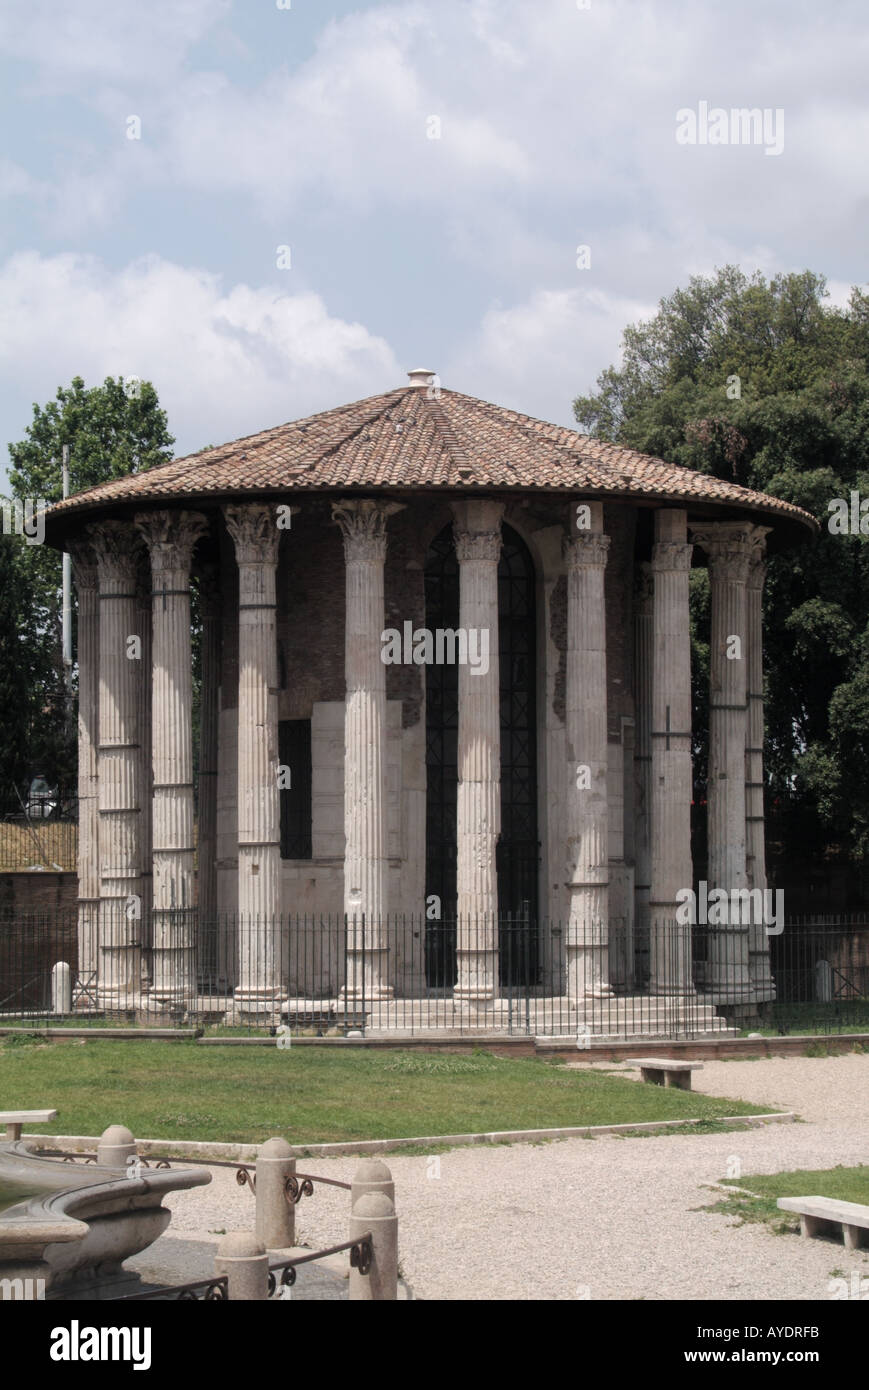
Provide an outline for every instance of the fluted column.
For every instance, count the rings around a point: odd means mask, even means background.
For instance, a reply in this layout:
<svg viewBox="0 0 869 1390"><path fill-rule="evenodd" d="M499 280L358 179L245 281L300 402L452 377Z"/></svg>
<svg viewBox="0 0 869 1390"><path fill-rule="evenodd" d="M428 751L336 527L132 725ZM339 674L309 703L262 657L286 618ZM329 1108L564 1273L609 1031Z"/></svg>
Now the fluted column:
<svg viewBox="0 0 869 1390"><path fill-rule="evenodd" d="M73 994L74 1008L91 1008L96 1003L96 986L99 964L99 910L100 896L98 730L99 698L99 585L96 552L86 540L78 539L68 545L77 597L78 725L78 948L77 973Z"/></svg>
<svg viewBox="0 0 869 1390"><path fill-rule="evenodd" d="M189 1007L195 991L194 839L192 733L192 652L191 647L190 570L194 545L207 529L205 518L193 512L163 510L136 515L136 524L150 551L152 582L152 650L153 898L151 945L152 967L151 998L157 1007L172 1011Z"/></svg>
<svg viewBox="0 0 869 1390"><path fill-rule="evenodd" d="M141 686L144 678L136 587L140 542L132 527L120 521L107 521L86 529L98 563L100 615L99 650L99 759L100 947L98 1002L107 1009L135 1007L139 1001L141 978L142 883L141 832L142 781L141 756Z"/></svg>
<svg viewBox="0 0 869 1390"><path fill-rule="evenodd" d="M743 522L728 522L692 529L696 541L707 552L711 587L710 684L708 801L709 889L723 889L729 897L723 912L713 914L728 919L709 921L710 990L719 1004L740 1004L750 1000L749 957L749 924L742 921L742 914L730 911L731 894L747 888L745 759L747 740L747 626L746 591L753 527Z"/></svg>
<svg viewBox="0 0 869 1390"><path fill-rule="evenodd" d="M344 783L345 809L344 906L346 917L346 973L344 991L349 998L388 999L393 993L388 977L387 919L388 907L387 799L386 778L386 670L382 657L382 635L385 623L384 584L388 516L399 509L398 505L350 499L333 506L333 518L341 527L345 560L345 738Z"/></svg>
<svg viewBox="0 0 869 1390"><path fill-rule="evenodd" d="M254 503L224 507L227 529L234 542L239 572L239 623L238 646L239 688L238 715L238 933L239 963L235 999L242 1016L269 1017L277 1012L281 994L280 856L279 820L276 613L276 577L279 535L273 510L263 505Z"/></svg>
<svg viewBox="0 0 869 1390"><path fill-rule="evenodd" d="M218 565L206 564L199 569L200 613L202 626L199 736L198 803L198 865L199 969L205 980L207 991L213 993L217 986L227 983L233 973L231 963L223 958L224 936L218 937L217 910L217 788L218 766L218 694L220 685L221 603Z"/></svg>
<svg viewBox="0 0 869 1390"><path fill-rule="evenodd" d="M152 756L152 609L150 563L147 548L143 547L140 553L136 582L137 630L141 639L141 659L142 677L139 687L140 771L141 804L139 837L141 866L141 941L143 953L143 988L150 989L153 889L153 779Z"/></svg>
<svg viewBox="0 0 869 1390"><path fill-rule="evenodd" d="M747 672L748 738L745 763L746 777L746 863L749 888L765 891L767 887L765 844L763 753L764 729L762 607L762 596L766 573L765 553L767 528L755 526L746 590L747 616ZM753 997L758 1003L775 998L775 987L770 967L769 940L764 923L755 915L752 920L749 938L749 973Z"/></svg>
<svg viewBox="0 0 869 1390"><path fill-rule="evenodd" d="M457 825L457 978L454 999L483 1005L497 996L499 985L498 950L498 906L496 848L501 826L500 781L500 722L498 622L498 565L501 547L501 524L504 508L501 503L477 499L453 503L455 547L459 568L459 626L469 641L472 630L478 634L477 642L488 641L488 668L461 664L458 672Z"/></svg>
<svg viewBox="0 0 869 1390"><path fill-rule="evenodd" d="M682 509L662 509L655 513L655 541L652 552L653 610L651 789L650 991L655 994L682 995L693 991L690 924L677 923L680 890L692 890L691 811L693 784L691 748L691 667L689 589L692 546L687 540L687 517Z"/></svg>
<svg viewBox="0 0 869 1390"><path fill-rule="evenodd" d="M569 905L566 941L567 985L569 1000L577 1002L610 994L608 955L608 850L607 721L605 578L610 539L603 534L603 505L592 501L590 528L573 534L564 544L567 573L566 737L567 747L567 856Z"/></svg>
<svg viewBox="0 0 869 1390"><path fill-rule="evenodd" d="M648 983L650 966L651 819L652 785L651 725L654 637L653 586L650 564L644 563L637 567L636 586L634 600L634 697L635 719L634 772L634 808L636 955L635 967L639 986L644 989Z"/></svg>

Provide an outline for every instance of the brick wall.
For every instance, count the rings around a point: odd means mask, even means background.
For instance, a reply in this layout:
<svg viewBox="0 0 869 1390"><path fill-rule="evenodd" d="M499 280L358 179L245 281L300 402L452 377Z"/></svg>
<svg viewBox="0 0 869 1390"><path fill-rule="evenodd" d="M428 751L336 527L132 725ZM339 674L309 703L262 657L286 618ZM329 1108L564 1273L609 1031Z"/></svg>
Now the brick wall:
<svg viewBox="0 0 869 1390"><path fill-rule="evenodd" d="M30 1010L48 1008L50 1000L50 978L53 965L62 960L69 963L74 973L77 969L77 875L73 873L17 873L0 876L0 1010L6 1012L20 1008Z"/></svg>

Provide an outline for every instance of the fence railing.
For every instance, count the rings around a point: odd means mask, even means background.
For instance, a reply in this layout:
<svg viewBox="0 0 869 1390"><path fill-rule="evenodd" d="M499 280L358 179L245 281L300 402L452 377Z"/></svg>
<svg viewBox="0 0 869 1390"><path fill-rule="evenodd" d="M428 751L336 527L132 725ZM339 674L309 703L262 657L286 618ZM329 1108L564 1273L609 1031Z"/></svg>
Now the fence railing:
<svg viewBox="0 0 869 1390"><path fill-rule="evenodd" d="M71 1018L175 1025L193 1023L269 1033L283 1046L295 1035L455 1032L604 1037L692 1037L750 1024L781 1032L869 1028L869 926L865 919L786 922L780 935L749 926L687 927L666 919L640 925L617 919L608 924L500 919L496 921L429 921L422 917L394 914L377 923L326 915L255 918L229 914L203 921L196 910L134 913L101 905L84 912L0 913L0 1024L16 1018Z"/></svg>
<svg viewBox="0 0 869 1390"><path fill-rule="evenodd" d="M28 789L7 791L0 799L0 872L41 871L70 871L76 869L78 845L78 788L50 788L46 782L34 783Z"/></svg>
<svg viewBox="0 0 869 1390"><path fill-rule="evenodd" d="M116 1167L120 1177L139 1179L145 1170L197 1166L234 1169L238 1185L247 1186L255 1201L251 1233L235 1232L224 1238L217 1250L213 1277L181 1285L168 1285L118 1297L115 1301L221 1301L279 1299L291 1296L299 1267L347 1252L349 1257L351 1300L378 1301L397 1299L398 1278L398 1220L395 1213L393 1180L388 1168L379 1159L362 1159L351 1183L296 1171L296 1160L286 1140L272 1137L259 1148L255 1164L211 1159L140 1153L135 1139L118 1146L116 1125L103 1132L96 1153L54 1149L32 1140L30 1150L41 1157L75 1163ZM346 1190L350 1195L350 1239L321 1249L274 1259L273 1253L295 1248L295 1209L303 1197L314 1197L316 1184Z"/></svg>

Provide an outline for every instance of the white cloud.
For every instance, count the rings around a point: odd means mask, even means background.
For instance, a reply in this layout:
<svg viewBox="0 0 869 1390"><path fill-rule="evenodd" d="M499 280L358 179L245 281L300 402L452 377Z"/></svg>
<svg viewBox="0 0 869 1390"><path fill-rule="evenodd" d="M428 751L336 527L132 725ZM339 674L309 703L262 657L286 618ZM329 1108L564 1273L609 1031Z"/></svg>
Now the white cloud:
<svg viewBox="0 0 869 1390"><path fill-rule="evenodd" d="M618 360L624 324L651 316L656 306L649 303L619 298L594 289L575 288L570 290L540 291L510 308L493 307L486 313L477 331L440 372L443 385L573 428L572 399L591 390L603 363Z"/></svg>
<svg viewBox="0 0 869 1390"><path fill-rule="evenodd" d="M291 294L239 284L225 290L217 276L148 256L114 272L93 257L65 254L46 258L30 252L14 256L0 268L0 317L5 325L0 345L0 371L8 389L25 389L28 399L47 400L76 374L95 385L109 375L134 375L153 381L182 454L399 385L405 378L388 344L361 325L331 316L318 294Z"/></svg>
<svg viewBox="0 0 869 1390"><path fill-rule="evenodd" d="M0 52L36 64L45 79L116 80L166 84L189 48L231 10L231 0L109 0L59 0L47 4L42 0L4 0L0 15Z"/></svg>

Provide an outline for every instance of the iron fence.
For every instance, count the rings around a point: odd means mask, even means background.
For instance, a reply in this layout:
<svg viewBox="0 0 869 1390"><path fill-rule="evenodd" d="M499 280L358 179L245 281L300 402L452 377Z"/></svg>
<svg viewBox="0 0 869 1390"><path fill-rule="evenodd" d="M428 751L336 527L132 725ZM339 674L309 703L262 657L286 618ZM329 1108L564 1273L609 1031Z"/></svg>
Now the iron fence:
<svg viewBox="0 0 869 1390"><path fill-rule="evenodd" d="M294 1036L480 1034L574 1036L579 1040L703 1036L746 1027L775 1033L869 1031L869 918L862 916L788 921L779 936L744 928L687 927L658 919L644 928L622 919L582 924L503 917L496 921L429 921L420 916L391 915L381 923L323 915L258 919L229 914L203 921L195 910L130 914L103 906L82 912L0 913L0 1027L20 1020L183 1024L270 1035L286 1046Z"/></svg>

